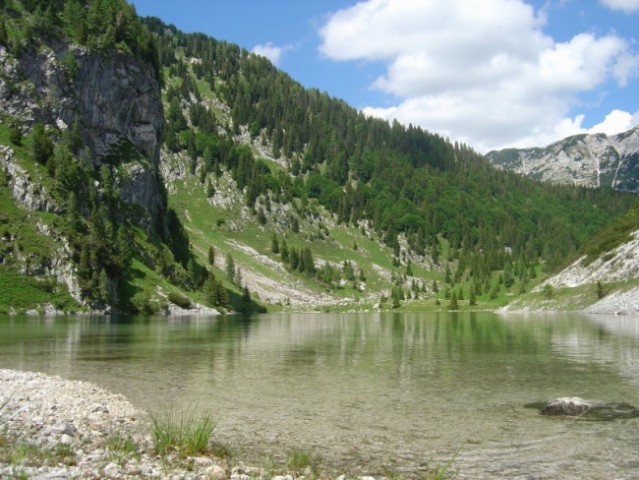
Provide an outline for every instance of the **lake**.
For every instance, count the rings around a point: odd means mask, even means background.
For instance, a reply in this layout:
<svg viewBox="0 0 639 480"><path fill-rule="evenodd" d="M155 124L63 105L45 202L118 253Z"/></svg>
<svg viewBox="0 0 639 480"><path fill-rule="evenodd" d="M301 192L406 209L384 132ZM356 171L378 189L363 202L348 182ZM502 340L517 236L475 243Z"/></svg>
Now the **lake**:
<svg viewBox="0 0 639 480"><path fill-rule="evenodd" d="M68 378L86 380L126 396L133 404L156 413L172 408L209 415L218 422L215 437L251 463L283 462L292 448L301 448L319 460L326 474L419 476L430 465L448 465L454 478L471 479L639 479L639 419L607 421L542 416L524 404L568 395L601 401L624 401L639 407L639 318L566 314L444 313L270 314L251 317L148 318L136 317L36 318L0 317L0 368L40 371Z"/></svg>

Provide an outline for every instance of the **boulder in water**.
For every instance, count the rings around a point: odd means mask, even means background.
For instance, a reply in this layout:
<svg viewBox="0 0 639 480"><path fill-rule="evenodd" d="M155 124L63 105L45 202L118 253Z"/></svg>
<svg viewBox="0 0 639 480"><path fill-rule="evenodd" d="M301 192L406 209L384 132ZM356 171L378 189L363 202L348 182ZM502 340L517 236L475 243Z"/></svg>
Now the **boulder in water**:
<svg viewBox="0 0 639 480"><path fill-rule="evenodd" d="M579 397L563 397L550 401L539 410L542 415L556 415L579 416L583 415L591 409L592 405L585 400Z"/></svg>
<svg viewBox="0 0 639 480"><path fill-rule="evenodd" d="M639 409L625 402L614 402L604 403L585 400L579 397L561 397L548 402L537 402L526 405L526 407L538 409L539 413L543 415L556 416L564 416L583 417L592 420L610 420L635 418L639 417Z"/></svg>

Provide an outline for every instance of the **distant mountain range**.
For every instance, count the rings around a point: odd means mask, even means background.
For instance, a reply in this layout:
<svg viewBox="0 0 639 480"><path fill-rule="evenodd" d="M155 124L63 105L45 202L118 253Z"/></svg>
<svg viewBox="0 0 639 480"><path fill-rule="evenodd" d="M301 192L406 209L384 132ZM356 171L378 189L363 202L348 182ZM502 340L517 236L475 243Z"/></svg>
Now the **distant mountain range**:
<svg viewBox="0 0 639 480"><path fill-rule="evenodd" d="M617 190L639 192L639 126L611 137L605 134L579 135L566 138L543 148L509 149L489 152L486 156L489 161L498 168L507 169L534 179L548 182L593 187L611 187Z"/></svg>

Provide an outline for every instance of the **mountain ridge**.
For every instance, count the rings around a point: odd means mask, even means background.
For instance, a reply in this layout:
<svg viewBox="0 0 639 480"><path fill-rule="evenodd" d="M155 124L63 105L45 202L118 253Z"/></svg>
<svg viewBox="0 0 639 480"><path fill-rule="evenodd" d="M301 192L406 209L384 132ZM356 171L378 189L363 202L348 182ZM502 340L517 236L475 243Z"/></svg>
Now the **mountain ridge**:
<svg viewBox="0 0 639 480"><path fill-rule="evenodd" d="M639 125L625 132L610 136L602 133L575 135L555 142L545 147L539 147L518 149L514 148L488 152L485 156L491 163L499 168L510 170L533 179L561 184L571 184L589 187L606 188L635 192L639 192Z"/></svg>

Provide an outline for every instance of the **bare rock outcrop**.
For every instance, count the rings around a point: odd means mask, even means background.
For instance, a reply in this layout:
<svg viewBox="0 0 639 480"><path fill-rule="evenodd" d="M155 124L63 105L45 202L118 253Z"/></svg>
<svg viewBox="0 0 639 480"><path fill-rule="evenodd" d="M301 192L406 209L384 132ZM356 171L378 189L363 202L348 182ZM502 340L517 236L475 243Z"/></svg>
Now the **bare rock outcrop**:
<svg viewBox="0 0 639 480"><path fill-rule="evenodd" d="M59 43L53 47L24 52L18 61L0 45L0 113L15 119L25 132L33 124L37 122L64 130L76 127L85 145L80 153L81 160L98 166L104 163L124 166L125 174L117 177L119 191L124 202L142 207L147 214L143 224L148 230L165 207L159 172L160 150L163 116L160 87L152 67L131 55L114 52L108 55L101 55L85 48ZM29 182L36 183L34 179L14 174L16 186ZM33 209L52 209L49 205L40 200L29 205Z"/></svg>

